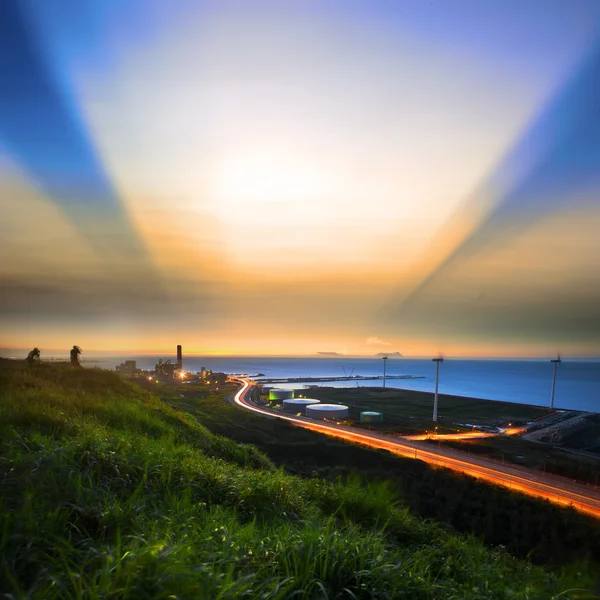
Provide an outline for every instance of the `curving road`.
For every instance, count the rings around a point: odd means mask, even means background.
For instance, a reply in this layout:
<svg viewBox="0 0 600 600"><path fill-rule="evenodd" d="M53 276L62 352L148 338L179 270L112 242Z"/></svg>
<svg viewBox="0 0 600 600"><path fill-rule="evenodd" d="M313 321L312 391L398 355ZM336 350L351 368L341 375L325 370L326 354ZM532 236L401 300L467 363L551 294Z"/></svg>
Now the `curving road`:
<svg viewBox="0 0 600 600"><path fill-rule="evenodd" d="M581 485L564 478L546 476L532 470L512 465L504 465L479 457L465 457L463 452L445 448L427 448L415 441L400 439L388 435L370 432L343 425L315 421L309 418L286 415L272 410L257 406L248 400L249 393L255 386L250 380L238 379L243 385L233 398L234 402L243 408L270 417L275 417L289 421L298 426L334 437L380 449L384 449L401 456L419 459L433 465L440 466L464 473L535 497L540 497L561 505L569 506L600 519L600 491L590 486Z"/></svg>

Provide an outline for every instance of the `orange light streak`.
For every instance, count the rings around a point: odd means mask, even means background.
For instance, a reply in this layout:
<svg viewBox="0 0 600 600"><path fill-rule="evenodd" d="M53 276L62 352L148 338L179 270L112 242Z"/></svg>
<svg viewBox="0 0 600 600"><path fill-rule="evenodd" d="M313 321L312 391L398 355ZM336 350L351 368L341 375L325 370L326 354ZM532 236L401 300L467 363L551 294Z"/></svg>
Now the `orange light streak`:
<svg viewBox="0 0 600 600"><path fill-rule="evenodd" d="M505 429L503 433L506 435L519 435L526 432L526 430L527 429L523 428L514 427L512 428Z"/></svg>
<svg viewBox="0 0 600 600"><path fill-rule="evenodd" d="M446 434L439 434L429 433L417 435L402 436L402 439L416 441L431 440L450 441L472 439L479 439L491 437L496 437L500 435L495 433L475 432L464 432L466 433Z"/></svg>
<svg viewBox="0 0 600 600"><path fill-rule="evenodd" d="M543 498L556 504L572 507L581 512L600 518L600 493L582 489L580 485L564 481L565 486L569 483L569 489L537 480L538 475L533 472L529 473L523 468L496 465L490 461L479 458L464 458L456 451L445 449L425 449L413 440L391 438L378 434L360 433L350 427L336 424L316 423L306 418L283 415L270 410L258 407L248 402L245 398L247 392L253 387L248 380L238 379L244 385L235 395L234 402L243 408L273 418L279 418L289 421L298 426L333 437L379 449L384 449L400 456L422 460L432 465L450 469L538 498Z"/></svg>

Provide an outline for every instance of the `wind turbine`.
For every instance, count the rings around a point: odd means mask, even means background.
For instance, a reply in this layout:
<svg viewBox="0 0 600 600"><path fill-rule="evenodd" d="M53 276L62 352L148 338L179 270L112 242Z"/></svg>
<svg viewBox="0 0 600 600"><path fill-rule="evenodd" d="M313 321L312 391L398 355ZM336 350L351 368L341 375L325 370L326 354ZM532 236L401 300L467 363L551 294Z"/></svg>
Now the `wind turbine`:
<svg viewBox="0 0 600 600"><path fill-rule="evenodd" d="M388 357L389 356L384 356L382 357L384 365L383 374L383 388L385 388L386 380L386 368Z"/></svg>
<svg viewBox="0 0 600 600"><path fill-rule="evenodd" d="M436 378L434 399L433 418L433 422L437 424L438 412L438 395L439 373L439 369L440 363L444 362L444 358L441 356L431 360L436 363Z"/></svg>
<svg viewBox="0 0 600 600"><path fill-rule="evenodd" d="M551 393L550 409L552 410L554 407L555 385L557 368L558 364L562 362L560 356L559 352L556 359L551 359L550 363L553 363L553 375Z"/></svg>

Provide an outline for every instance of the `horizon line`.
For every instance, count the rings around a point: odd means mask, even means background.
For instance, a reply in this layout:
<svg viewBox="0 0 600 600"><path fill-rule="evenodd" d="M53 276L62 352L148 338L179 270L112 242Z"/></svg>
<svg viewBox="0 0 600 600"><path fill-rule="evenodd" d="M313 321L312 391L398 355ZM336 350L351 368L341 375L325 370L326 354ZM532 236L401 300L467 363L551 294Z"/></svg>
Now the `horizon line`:
<svg viewBox="0 0 600 600"><path fill-rule="evenodd" d="M323 354L318 352L314 353L295 354L287 353L213 353L193 352L184 354L184 356L196 358L297 358L348 359L372 359L377 358L382 359L381 353L371 354ZM444 360L511 360L551 360L555 355L477 355L461 354L449 355L441 353ZM124 356L147 356L176 355L176 351L135 351L101 350L94 349L87 351L83 351L86 356L92 356L96 354L119 357ZM395 355L389 352L388 359L407 360L415 359L424 360L440 357L440 353L412 355ZM579 354L568 356L567 360L585 359L590 360L600 360L600 354ZM28 348L20 348L2 347L0 351L17 352L27 352ZM50 348L43 352L69 355L67 350ZM560 359L565 360L564 353ZM0 358L17 358L8 356Z"/></svg>

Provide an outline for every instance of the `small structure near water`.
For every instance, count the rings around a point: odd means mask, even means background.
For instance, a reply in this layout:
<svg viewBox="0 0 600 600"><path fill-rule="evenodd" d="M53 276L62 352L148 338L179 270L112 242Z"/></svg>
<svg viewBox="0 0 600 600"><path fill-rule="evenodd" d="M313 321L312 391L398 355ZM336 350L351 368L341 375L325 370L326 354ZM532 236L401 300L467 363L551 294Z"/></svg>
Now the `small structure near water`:
<svg viewBox="0 0 600 600"><path fill-rule="evenodd" d="M383 421L383 413L376 411L360 411L360 423L379 423Z"/></svg>

